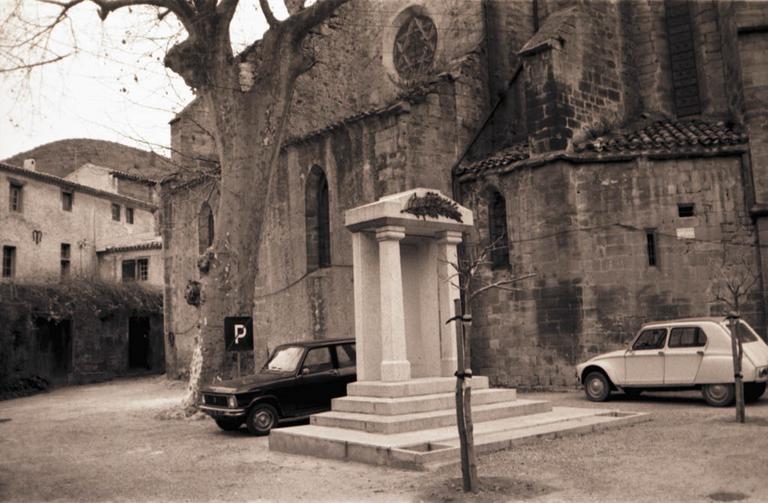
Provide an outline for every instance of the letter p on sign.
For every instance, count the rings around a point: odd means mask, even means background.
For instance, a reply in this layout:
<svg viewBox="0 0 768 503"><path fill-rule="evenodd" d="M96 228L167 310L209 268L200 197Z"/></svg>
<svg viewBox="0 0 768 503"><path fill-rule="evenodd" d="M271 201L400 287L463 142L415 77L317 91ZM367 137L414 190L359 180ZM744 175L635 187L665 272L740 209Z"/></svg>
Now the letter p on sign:
<svg viewBox="0 0 768 503"><path fill-rule="evenodd" d="M235 324L235 325L234 343L237 344L241 342L239 341L247 336L247 328L245 325L239 324Z"/></svg>

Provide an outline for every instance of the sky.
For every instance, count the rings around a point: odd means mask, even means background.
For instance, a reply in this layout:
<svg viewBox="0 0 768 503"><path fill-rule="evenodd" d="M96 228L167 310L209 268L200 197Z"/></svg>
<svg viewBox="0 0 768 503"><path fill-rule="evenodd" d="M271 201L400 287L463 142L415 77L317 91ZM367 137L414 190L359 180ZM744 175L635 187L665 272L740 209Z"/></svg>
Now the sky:
<svg viewBox="0 0 768 503"><path fill-rule="evenodd" d="M71 10L68 21L60 25L51 35L46 60L53 55L69 55L60 61L35 68L31 73L0 73L0 160L42 144L69 138L90 138L114 141L146 150L160 151L170 143L169 122L194 96L180 78L165 68L162 62L166 50L173 42L184 38L183 30L173 16L168 16L161 22L157 21L156 10L149 8L122 9L114 12L102 23L93 4L84 3ZM266 29L266 23L258 8L258 0L241 0L231 28L234 49L238 51L260 37ZM57 7L32 0L22 0L24 19L36 22L57 14ZM11 41L30 32L30 25L22 27L17 23L3 22L0 28L0 51ZM15 0L0 0L0 20L5 21ZM285 18L286 12L281 0L270 0L277 18ZM0 58L0 68L11 66L9 60Z"/></svg>

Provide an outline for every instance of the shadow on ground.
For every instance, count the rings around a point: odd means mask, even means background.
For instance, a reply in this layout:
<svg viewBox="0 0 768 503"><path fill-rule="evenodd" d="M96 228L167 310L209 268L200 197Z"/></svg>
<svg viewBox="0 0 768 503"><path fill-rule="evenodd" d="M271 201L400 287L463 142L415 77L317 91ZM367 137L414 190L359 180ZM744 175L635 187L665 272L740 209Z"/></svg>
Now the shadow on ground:
<svg viewBox="0 0 768 503"><path fill-rule="evenodd" d="M428 486L421 491L418 500L431 503L459 502L476 503L488 503L502 501L525 501L552 493L559 489L533 481L500 477L480 477L478 491L472 493L464 493L462 487L462 478L451 479Z"/></svg>

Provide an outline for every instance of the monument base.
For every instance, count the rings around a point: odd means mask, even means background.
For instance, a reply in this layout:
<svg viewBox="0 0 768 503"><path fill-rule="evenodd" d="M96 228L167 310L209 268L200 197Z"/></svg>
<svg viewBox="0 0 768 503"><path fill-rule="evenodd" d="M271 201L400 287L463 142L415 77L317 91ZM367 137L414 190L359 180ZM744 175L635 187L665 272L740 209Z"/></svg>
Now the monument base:
<svg viewBox="0 0 768 503"><path fill-rule="evenodd" d="M460 462L455 406L455 378L422 378L399 382L364 381L348 384L348 396L332 400L332 411L311 416L309 425L271 430L269 441L270 450L290 453L415 469L429 469L440 465ZM481 453L504 449L521 440L533 437L558 436L567 432L581 433L648 420L648 414L626 413L608 410L553 407L546 401L517 399L515 389L489 388L487 377L475 376L471 380L475 451Z"/></svg>

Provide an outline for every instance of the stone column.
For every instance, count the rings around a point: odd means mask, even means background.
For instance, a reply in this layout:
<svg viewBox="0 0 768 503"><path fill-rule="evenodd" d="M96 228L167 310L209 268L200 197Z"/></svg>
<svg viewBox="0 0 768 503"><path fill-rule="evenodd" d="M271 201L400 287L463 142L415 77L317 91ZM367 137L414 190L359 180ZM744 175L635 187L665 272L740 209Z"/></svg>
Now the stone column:
<svg viewBox="0 0 768 503"><path fill-rule="evenodd" d="M378 244L370 233L356 232L352 234L353 262L354 303L355 315L355 333L357 352L357 381L380 381L381 356L380 317Z"/></svg>
<svg viewBox="0 0 768 503"><path fill-rule="evenodd" d="M438 252L437 256L438 278L438 295L440 319L441 376L448 377L453 376L457 368L456 337L458 324L455 322L446 325L446 321L455 315L454 300L460 298L460 292L458 287L459 281L456 269L452 264L457 264L457 246L462 240L462 233L455 231L445 231L438 234Z"/></svg>
<svg viewBox="0 0 768 503"><path fill-rule="evenodd" d="M381 336L382 359L381 364L381 381L406 381L410 379L410 363L407 358L405 323L403 300L402 272L400 250L400 242L405 236L405 228L401 226L385 226L377 229L376 236L379 243L379 276Z"/></svg>

